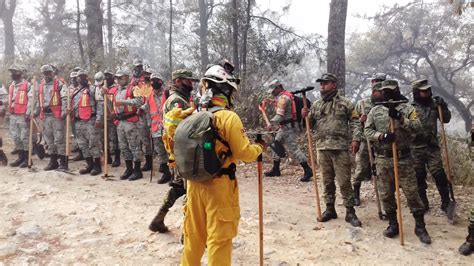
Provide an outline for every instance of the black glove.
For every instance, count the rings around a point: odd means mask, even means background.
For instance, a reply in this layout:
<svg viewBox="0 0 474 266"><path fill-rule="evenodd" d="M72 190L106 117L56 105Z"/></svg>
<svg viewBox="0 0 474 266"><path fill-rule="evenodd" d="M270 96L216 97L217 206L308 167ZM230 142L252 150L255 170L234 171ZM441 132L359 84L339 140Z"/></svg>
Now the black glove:
<svg viewBox="0 0 474 266"><path fill-rule="evenodd" d="M389 110L389 117L394 119L396 120L400 120L402 118L402 114L394 107L390 107Z"/></svg>
<svg viewBox="0 0 474 266"><path fill-rule="evenodd" d="M434 96L433 99L436 104L441 106L443 107L447 107L447 104L443 98L439 96Z"/></svg>
<svg viewBox="0 0 474 266"><path fill-rule="evenodd" d="M395 133L387 133L382 136L382 140L381 141L385 143L390 143L395 142L396 137Z"/></svg>

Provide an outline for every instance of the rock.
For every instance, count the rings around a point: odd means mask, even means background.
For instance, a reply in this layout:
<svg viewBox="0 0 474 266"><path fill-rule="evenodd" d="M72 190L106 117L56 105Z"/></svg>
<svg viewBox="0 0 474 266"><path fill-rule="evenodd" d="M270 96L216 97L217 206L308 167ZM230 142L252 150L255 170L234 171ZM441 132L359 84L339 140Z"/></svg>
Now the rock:
<svg viewBox="0 0 474 266"><path fill-rule="evenodd" d="M42 231L40 227L38 225L26 224L16 229L16 233L23 236L31 238L36 238L41 236L43 232Z"/></svg>
<svg viewBox="0 0 474 266"><path fill-rule="evenodd" d="M19 259L20 263L18 264L25 265L37 264L37 260L36 257L32 256L26 256L24 257L20 257Z"/></svg>
<svg viewBox="0 0 474 266"><path fill-rule="evenodd" d="M346 248L347 252L355 252L355 248L352 244L348 244L347 246L346 244Z"/></svg>
<svg viewBox="0 0 474 266"><path fill-rule="evenodd" d="M38 253L42 253L48 251L49 251L50 246L49 245L49 244L45 242L41 242L36 245L36 250Z"/></svg>
<svg viewBox="0 0 474 266"><path fill-rule="evenodd" d="M140 243L136 245L133 248L133 249L135 252L136 253L142 252L147 250L147 245L144 243Z"/></svg>
<svg viewBox="0 0 474 266"><path fill-rule="evenodd" d="M3 257L15 254L17 250L18 249L16 244L12 243L5 243L7 244L0 245L0 257Z"/></svg>
<svg viewBox="0 0 474 266"><path fill-rule="evenodd" d="M356 227L352 227L348 228L348 238L353 242L361 241L362 239L363 229Z"/></svg>

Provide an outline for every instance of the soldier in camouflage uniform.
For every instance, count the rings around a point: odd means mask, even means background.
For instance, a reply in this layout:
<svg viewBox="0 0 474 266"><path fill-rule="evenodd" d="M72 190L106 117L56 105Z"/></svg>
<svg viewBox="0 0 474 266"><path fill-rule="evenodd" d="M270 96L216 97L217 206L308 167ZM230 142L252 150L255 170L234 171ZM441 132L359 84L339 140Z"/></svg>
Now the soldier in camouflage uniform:
<svg viewBox="0 0 474 266"><path fill-rule="evenodd" d="M119 143L121 154L125 161L126 165L126 169L120 177L121 181L127 179L133 181L142 178L141 163L143 155L140 144L141 138L139 125L140 117L138 114L138 108L143 105L144 102L143 97L135 96L134 93L134 86L130 82L130 74L128 69L120 69L115 75L119 86L113 101L114 111L114 115L111 119L118 119L119 121L117 128Z"/></svg>
<svg viewBox="0 0 474 266"><path fill-rule="evenodd" d="M74 121L79 149L81 150L86 162L86 166L78 172L81 174L90 174L94 176L102 173L100 156L101 150L101 146L103 122L103 100L100 86L93 86L89 84L87 71L83 70L79 70L77 73L79 81L79 87L70 98L71 98L72 114ZM96 81L102 74L100 71L95 77Z"/></svg>
<svg viewBox="0 0 474 266"><path fill-rule="evenodd" d="M439 118L438 110L438 106L441 106L444 123L449 123L451 118L451 114L444 99L438 96L432 97L431 86L426 79L412 81L413 96L414 100L412 104L416 110L421 123L421 130L417 132L412 147L412 154L414 159L416 176L418 184L419 195L425 207L426 212L429 208L429 203L426 192L427 186L426 180L427 174L427 168L434 179L441 198L441 208L445 213L450 201L447 176L444 170L443 165L437 131L437 122Z"/></svg>
<svg viewBox="0 0 474 266"><path fill-rule="evenodd" d="M360 192L361 184L363 180L367 180L371 178L371 169L369 157L369 153L366 140L363 133L363 127L366 120L369 112L373 107L376 101L381 100L382 95L379 89L381 86L381 82L386 79L386 74L382 73L376 73L371 81L371 85L372 93L370 98L366 98L361 100L357 103L355 107L355 111L359 118L360 124L358 124L356 132L354 133L357 137L360 144L359 151L355 155L355 161L356 165L355 174L353 182L354 196L354 206L360 206Z"/></svg>
<svg viewBox="0 0 474 266"><path fill-rule="evenodd" d="M410 148L413 137L421 127L416 111L410 104L406 103L390 104L386 103L382 105L377 105L369 112L364 129L365 136L374 143L375 156L379 180L377 184L384 210L389 220L389 227L382 233L387 237L392 238L399 234L399 230L396 213L397 209L395 195L394 167L392 157L392 143L396 141L398 154L398 166L400 185L406 197L409 208L415 219L415 233L423 243L430 244L431 239L425 227L424 216L424 207L419 196ZM387 80L382 83L382 89L385 101L397 101L404 100L399 91L397 80ZM390 119L394 119L395 129L395 133L391 133L390 128Z"/></svg>
<svg viewBox="0 0 474 266"><path fill-rule="evenodd" d="M352 138L352 146L353 152L357 152L359 144L355 136L350 136L350 128L354 132L359 121L354 111L354 106L349 99L339 95L337 88L337 77L333 74L327 73L315 81L320 83L321 100L316 101L311 107L310 113L310 117L315 120L315 133L317 156L322 176L324 191L324 196L326 203L326 209L323 214L321 222L325 222L338 217L335 209L336 189L335 180L339 185L346 209L346 215L345 220L353 226L360 227L361 223L355 214L354 203L354 194L351 183L351 164L349 150L350 141ZM305 109L302 115L306 115Z"/></svg>
<svg viewBox="0 0 474 266"><path fill-rule="evenodd" d="M54 76L53 68L49 65L43 65L40 69L44 77L40 85L38 93L39 111L39 117L43 122L43 135L48 148L47 150L50 157L50 163L43 169L47 171L56 169L63 170L67 170L65 151L65 123L64 119L66 115L67 99L68 90L61 81ZM58 165L58 157L60 161Z"/></svg>
<svg viewBox="0 0 474 266"><path fill-rule="evenodd" d="M24 168L28 166L28 152L29 142L28 138L29 134L29 125L30 113L32 109L31 102L32 96L31 85L27 80L23 78L23 74L21 68L16 65L12 65L8 70L10 71L12 80L8 90L8 109L10 113L10 126L9 131L15 145L15 148L18 152L18 159L9 164L10 166Z"/></svg>
<svg viewBox="0 0 474 266"><path fill-rule="evenodd" d="M120 152L117 132L117 128L118 120L112 119L113 115L113 107L112 105L113 99L118 89L115 82L114 73L110 70L104 70L104 79L107 85L107 89L104 94L107 95L108 99L107 112L108 110L107 117L108 147L109 149L108 156L109 156L108 161L112 167L118 167L121 165L120 156ZM111 154L112 150L114 154L114 159L112 162Z"/></svg>
<svg viewBox="0 0 474 266"><path fill-rule="evenodd" d="M270 121L273 125L266 129L270 132L275 125L278 127L278 131L275 136L274 143L271 147L275 145L281 147L285 144L291 156L298 161L303 168L304 174L300 181L305 182L310 181L313 174L311 169L307 162L307 158L304 153L300 149L297 141L296 122L296 108L293 96L290 92L284 89L282 84L277 80L273 80L268 86L271 93L275 98L276 106L276 114ZM265 172L265 176L280 176L280 157L276 152L272 150L273 166L270 171Z"/></svg>
<svg viewBox="0 0 474 266"><path fill-rule="evenodd" d="M190 99L193 88L193 82L197 81L199 80L194 78L192 72L188 70L181 69L173 72L172 76L173 84L168 98L164 104L163 110L163 114L165 114L176 107L184 110L190 108ZM164 219L169 210L174 204L177 199L186 194L186 190L184 186L184 180L177 174L174 179L170 182L171 189L168 192L165 200L158 213L149 226L149 229L154 232L158 232L163 233L168 231L168 229L164 223Z"/></svg>

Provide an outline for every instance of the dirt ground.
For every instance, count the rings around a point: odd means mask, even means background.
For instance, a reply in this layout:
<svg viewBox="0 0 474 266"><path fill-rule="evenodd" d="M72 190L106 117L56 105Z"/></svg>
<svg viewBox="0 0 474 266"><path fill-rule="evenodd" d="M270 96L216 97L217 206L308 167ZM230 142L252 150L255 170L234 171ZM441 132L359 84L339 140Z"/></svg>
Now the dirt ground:
<svg viewBox="0 0 474 266"><path fill-rule="evenodd" d="M32 170L7 167L0 167L0 265L39 264L57 265L62 264L88 265L93 264L175 265L179 263L182 250L180 239L183 218L181 208L182 200L178 201L167 216L166 223L172 230L166 234L153 233L146 228L157 211L169 187L156 184L157 174L150 184L148 171L146 178L133 182L117 180L123 168L111 168L111 174L115 175L115 181L106 181L98 177L74 175L53 171L45 172L41 170L48 162L35 159ZM457 250L467 236L467 211L472 201L473 188L455 187L458 200L458 224L449 225L439 209L439 197L432 183L429 193L433 209L426 216L427 228L433 240L432 245L423 245L413 233L414 222L403 199L403 214L405 234L405 246L400 246L399 239L386 239L382 234L388 223L378 219L372 184L366 181L362 188L362 205L355 210L363 224L363 228L353 228L343 220L345 212L339 195L337 210L340 218L326 223L317 223L315 216L315 201L312 183L301 183L297 181L302 172L298 167L283 165L283 176L278 178L264 178L264 225L265 263L271 265L356 264L473 264L474 258L458 255ZM258 253L258 202L256 164L238 166L238 178L240 186L241 218L238 235L233 242L233 265L257 265L259 260ZM5 130L0 130L4 140L4 149L11 161L15 157L9 154L11 143L6 136ZM83 163L71 163L70 167L76 174Z"/></svg>

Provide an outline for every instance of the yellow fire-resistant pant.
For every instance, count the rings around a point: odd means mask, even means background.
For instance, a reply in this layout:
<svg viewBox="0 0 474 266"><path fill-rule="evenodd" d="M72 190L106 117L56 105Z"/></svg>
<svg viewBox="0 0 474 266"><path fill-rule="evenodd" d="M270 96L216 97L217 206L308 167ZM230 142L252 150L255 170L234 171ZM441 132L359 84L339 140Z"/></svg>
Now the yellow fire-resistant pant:
<svg viewBox="0 0 474 266"><path fill-rule="evenodd" d="M184 229L184 248L181 260L181 265L201 265L201 259L207 245L208 259L208 265L231 265L232 240L237 234L240 217L239 197L238 184L236 179L232 180L225 175L202 182L187 181L187 201L184 208L185 212Z"/></svg>

